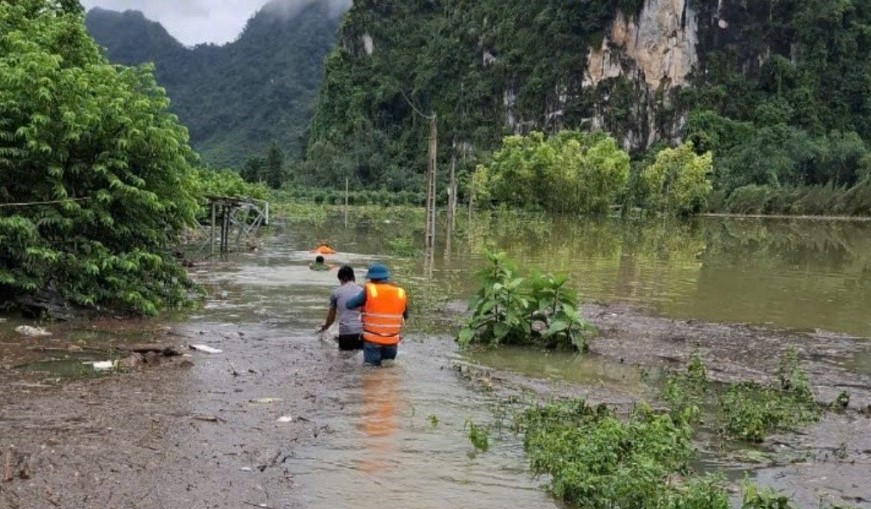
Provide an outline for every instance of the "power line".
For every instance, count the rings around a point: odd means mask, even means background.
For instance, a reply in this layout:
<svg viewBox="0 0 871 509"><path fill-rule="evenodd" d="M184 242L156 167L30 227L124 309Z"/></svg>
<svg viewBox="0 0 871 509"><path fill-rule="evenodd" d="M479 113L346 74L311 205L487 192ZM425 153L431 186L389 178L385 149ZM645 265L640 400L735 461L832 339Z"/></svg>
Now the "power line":
<svg viewBox="0 0 871 509"><path fill-rule="evenodd" d="M33 202L15 203L4 203L0 204L0 208L19 207L23 207L39 205L53 204L57 204L71 202L82 201L90 199L90 197L83 197L79 198L72 198L60 200L44 201Z"/></svg>
<svg viewBox="0 0 871 509"><path fill-rule="evenodd" d="M412 102L408 97L402 88L399 88L400 93L408 104L413 110L416 113L423 118L427 120L431 120L434 116L433 114L427 115L421 112Z"/></svg>

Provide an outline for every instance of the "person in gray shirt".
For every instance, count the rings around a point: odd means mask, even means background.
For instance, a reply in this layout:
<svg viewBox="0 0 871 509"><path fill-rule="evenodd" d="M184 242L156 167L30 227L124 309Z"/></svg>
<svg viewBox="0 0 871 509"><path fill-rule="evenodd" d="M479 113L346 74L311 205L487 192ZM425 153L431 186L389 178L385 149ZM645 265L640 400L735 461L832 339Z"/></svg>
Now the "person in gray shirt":
<svg viewBox="0 0 871 509"><path fill-rule="evenodd" d="M340 285L331 291L330 305L325 322L321 326L319 332L327 330L338 318L339 328L338 345L340 350L358 350L363 348L361 316L359 309L347 309L346 302L364 290L356 283L353 268L344 264L339 270L337 275Z"/></svg>

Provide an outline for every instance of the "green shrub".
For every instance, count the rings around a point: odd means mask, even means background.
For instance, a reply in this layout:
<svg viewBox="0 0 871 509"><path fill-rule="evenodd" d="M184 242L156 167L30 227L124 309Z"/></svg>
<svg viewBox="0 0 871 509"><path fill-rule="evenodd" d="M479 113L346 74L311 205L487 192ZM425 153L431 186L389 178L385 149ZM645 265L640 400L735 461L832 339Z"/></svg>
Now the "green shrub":
<svg viewBox="0 0 871 509"><path fill-rule="evenodd" d="M761 214L766 212L771 196L771 187L764 185L758 185L752 184L737 188L730 194L726 202L727 210L732 213L741 214Z"/></svg>
<svg viewBox="0 0 871 509"><path fill-rule="evenodd" d="M585 348L584 335L592 328L583 320L578 304L577 293L568 287L566 278L537 274L529 278L518 277L516 269L504 253L488 253L489 266L478 273L482 286L469 302L473 314L460 331L457 340L461 346L477 343L492 345L507 344L536 344L549 347L570 348L581 350Z"/></svg>
<svg viewBox="0 0 871 509"><path fill-rule="evenodd" d="M533 471L551 475L551 490L558 498L578 507L607 509L631 507L660 508L703 508L725 509L729 507L727 493L715 480L688 478L689 462L694 453L691 441L692 429L688 422L667 414L658 416L643 404L636 407L627 420L620 420L615 413L603 405L591 407L581 400L528 409L519 419L520 428L525 432L524 444Z"/></svg>
<svg viewBox="0 0 871 509"><path fill-rule="evenodd" d="M698 407L714 407L715 421L709 424L719 429L722 434L728 437L760 443L773 431L792 428L799 425L815 421L819 418L820 412L804 372L800 368L797 353L792 349L784 353L777 371L777 382L765 385L751 382L732 383L719 388L713 386L707 379L704 365L698 356L694 356L685 373L675 374L667 378L663 387L662 396L671 406L674 412L689 416L698 415Z"/></svg>
<svg viewBox="0 0 871 509"><path fill-rule="evenodd" d="M601 133L583 133L575 131L563 131L547 138L541 132L533 132L526 136L508 136L486 165L479 166L472 179L471 190L478 204L491 203L561 213L603 213L614 203L629 178L630 159L627 153L620 149L615 140Z"/></svg>
<svg viewBox="0 0 871 509"><path fill-rule="evenodd" d="M152 315L164 308L188 304L191 284L186 273L166 251L192 223L198 210L196 174L190 163L196 158L189 145L187 131L169 110L169 100L155 81L151 66L134 68L110 64L86 30L76 2L48 2L40 0L0 1L0 203L31 203L26 207L0 207L0 301L5 303L39 290L54 292L60 300L88 307L111 307Z"/></svg>
<svg viewBox="0 0 871 509"><path fill-rule="evenodd" d="M645 197L645 208L652 211L686 216L696 214L707 208L707 198L713 188L708 176L712 172L713 156L710 152L699 156L695 153L691 141L675 148L666 148L657 153L653 163L641 171L640 178Z"/></svg>

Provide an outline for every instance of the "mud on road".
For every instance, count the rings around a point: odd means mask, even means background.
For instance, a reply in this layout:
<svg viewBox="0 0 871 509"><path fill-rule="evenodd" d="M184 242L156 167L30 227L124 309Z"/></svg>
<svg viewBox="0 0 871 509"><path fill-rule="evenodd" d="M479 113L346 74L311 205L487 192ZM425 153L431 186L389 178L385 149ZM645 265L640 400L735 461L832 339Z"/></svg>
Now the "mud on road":
<svg viewBox="0 0 871 509"><path fill-rule="evenodd" d="M313 460L310 452L339 440L350 443L338 427L357 394L361 369L359 355L347 355L307 333L290 332L269 321L257 326L201 321L164 327L137 323L100 324L106 336L134 334L136 340L169 343L184 349L191 343L206 343L224 350L220 354L191 353L186 358L137 365L124 374L46 384L46 375L14 368L46 353L30 348L36 344L63 349L77 329L94 327L80 324L54 328L53 337L24 341L5 334L0 341L0 508L223 508L260 507L287 508L315 506L312 490L297 466ZM871 469L871 419L859 411L871 403L871 373L868 369L869 341L815 331L789 332L742 325L723 325L661 318L625 305L587 305L584 311L601 333L590 342L590 359L639 371L683 366L696 351L704 358L711 376L719 381L764 379L773 373L782 352L795 345L820 401L830 401L843 390L850 391L850 409L844 414L828 414L821 423L799 433L775 437L764 445L766 459L753 462L739 458L725 459L720 467L738 477L746 469L760 481L784 490L805 507L816 507L819 499L871 508L867 474ZM571 394L624 405L641 396L617 383L577 383L537 378L484 367L489 382L500 386L483 398L498 398L511 391L526 390L542 398ZM418 337L411 333L394 368L413 376L428 376L415 370L451 370L463 361L448 337ZM532 493L540 479L523 488L535 505L547 506L546 496ZM454 392L446 398L479 397ZM373 500L363 505L377 507L384 501ZM457 384L471 392L475 384ZM484 482L466 489L484 489Z"/></svg>

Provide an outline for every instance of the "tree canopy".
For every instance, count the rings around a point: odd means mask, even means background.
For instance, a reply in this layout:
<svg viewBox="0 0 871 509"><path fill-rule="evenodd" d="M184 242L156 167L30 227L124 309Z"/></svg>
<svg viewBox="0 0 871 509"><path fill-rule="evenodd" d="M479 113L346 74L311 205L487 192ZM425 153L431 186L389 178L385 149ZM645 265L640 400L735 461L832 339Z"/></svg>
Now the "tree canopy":
<svg viewBox="0 0 871 509"><path fill-rule="evenodd" d="M473 181L479 202L493 201L497 203L564 213L603 213L612 205L629 178L630 156L618 147L614 139L602 133L583 133L575 131L564 131L548 138L538 131L526 136L510 136L505 138L501 147L487 164L479 166Z"/></svg>
<svg viewBox="0 0 871 509"><path fill-rule="evenodd" d="M163 250L194 217L197 209L195 172L190 164L196 157L189 146L187 131L168 110L169 102L162 88L156 86L151 67L130 68L110 64L85 30L82 12L69 2L57 0L0 0L0 298L5 300L40 290L49 291L70 302L87 306L118 306L148 314L186 302L188 283L186 273Z"/></svg>

